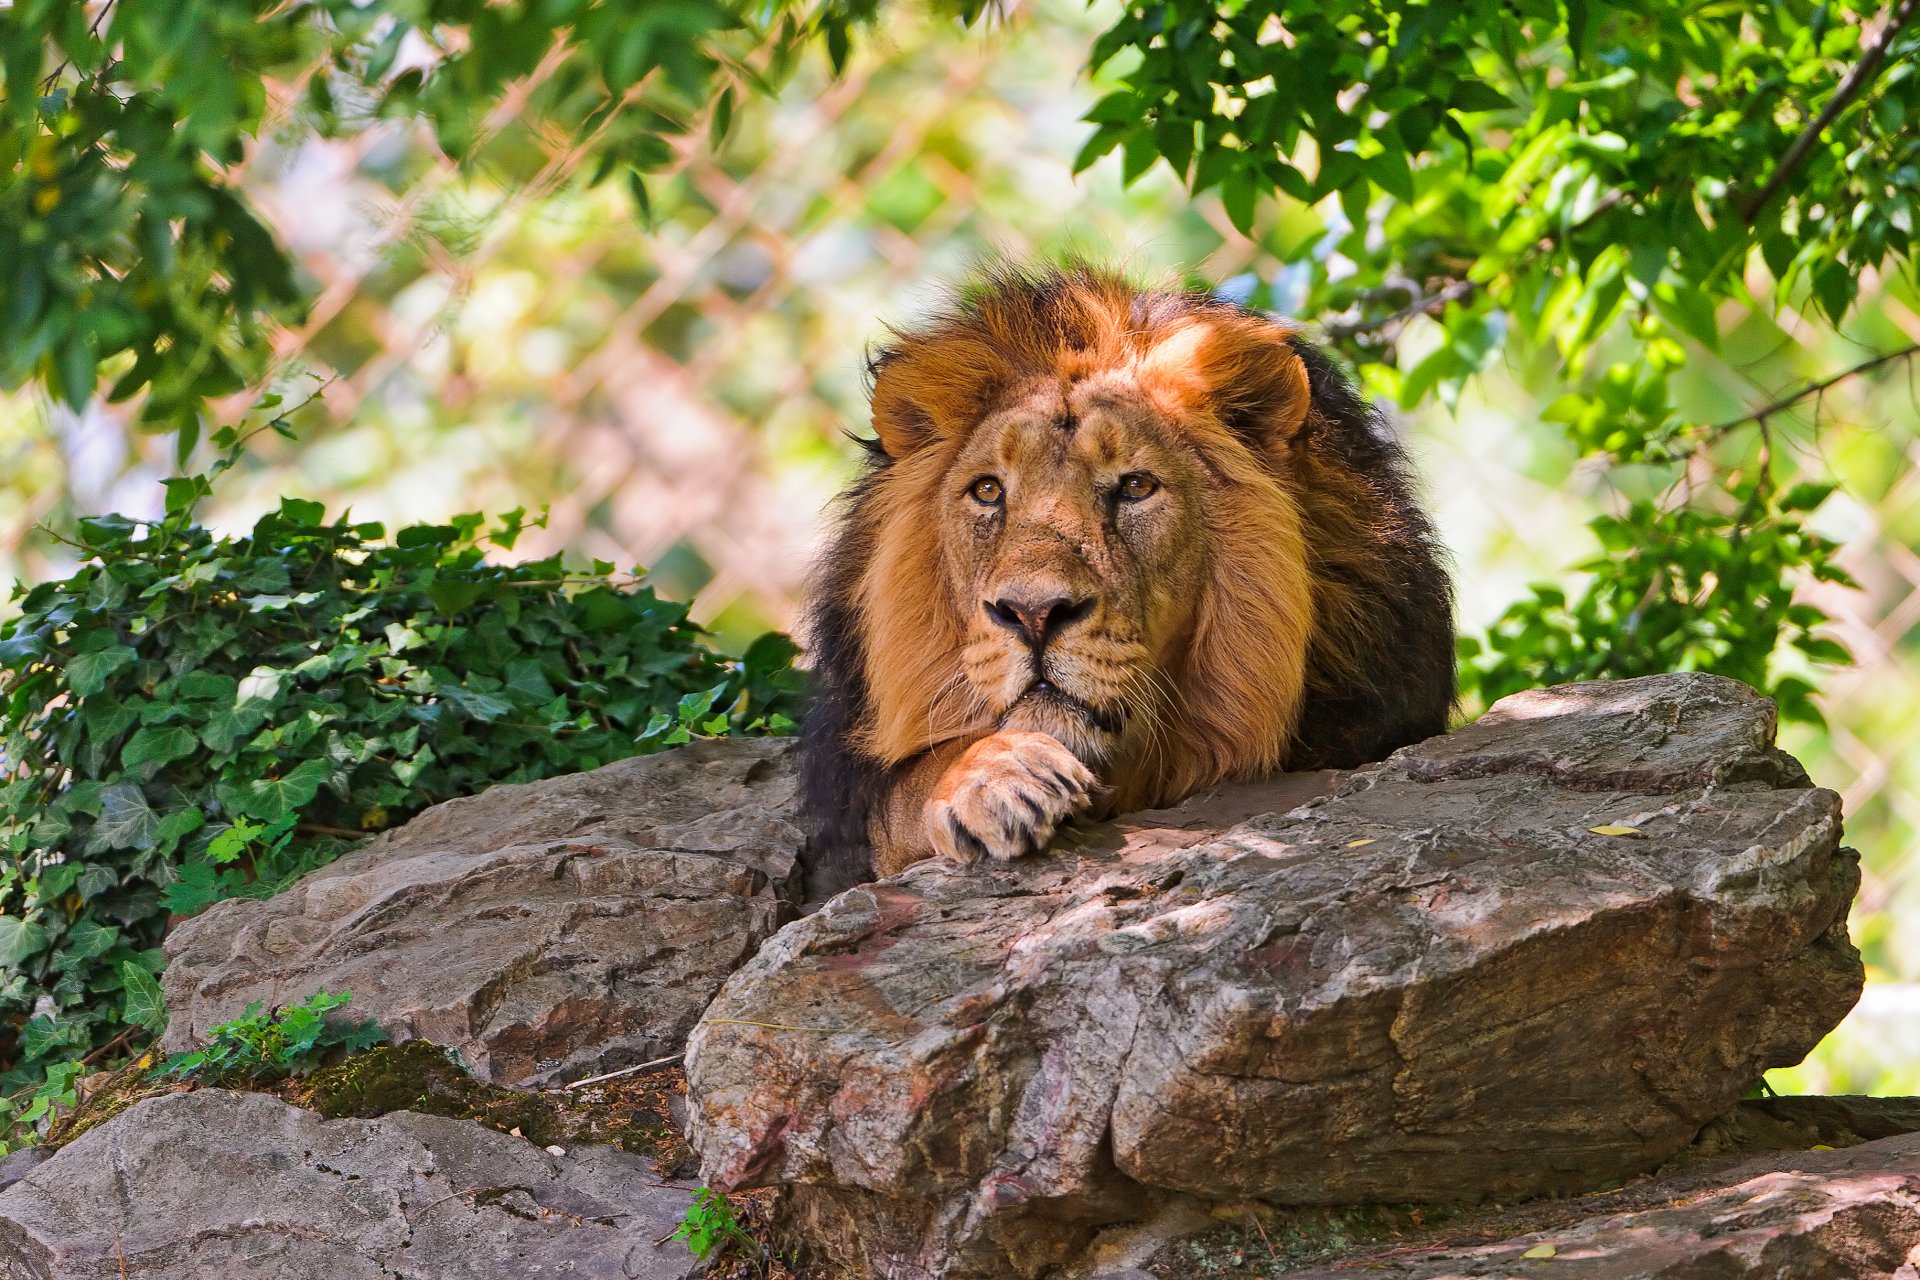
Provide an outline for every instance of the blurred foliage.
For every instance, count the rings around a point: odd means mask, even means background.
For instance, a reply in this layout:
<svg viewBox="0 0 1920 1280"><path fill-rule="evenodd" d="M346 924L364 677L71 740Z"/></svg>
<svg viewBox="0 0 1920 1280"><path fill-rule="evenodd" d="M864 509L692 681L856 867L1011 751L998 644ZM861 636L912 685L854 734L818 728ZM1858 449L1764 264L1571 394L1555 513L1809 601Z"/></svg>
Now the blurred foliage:
<svg viewBox="0 0 1920 1280"><path fill-rule="evenodd" d="M0 260L10 264L0 297L0 386L11 390L34 378L75 409L88 403L104 371L113 402L140 395L140 420L177 434L182 461L197 442L206 401L241 391L264 371L271 325L297 317L307 297L289 256L225 178L263 128L289 114L321 137L352 133L386 118L422 119L447 155L465 161L496 127L489 119L511 89L527 95L511 118L519 129L549 128L587 141L597 156L592 182L623 177L646 213L645 175L671 162L676 140L710 110L714 136L724 134L737 97L777 85L803 47L819 39L837 65L847 57L852 24L871 17L876 0L669 0L640 4L585 0L500 4L484 0L294 0L288 4L246 0L22 0L0 12ZM956 0L954 10L971 20L978 0Z"/></svg>
<svg viewBox="0 0 1920 1280"><path fill-rule="evenodd" d="M1678 414L1671 382L1696 354L1719 350L1722 304L1791 307L1841 321L1868 273L1909 268L1920 179L1920 97L1914 3L1590 4L1582 0L1445 0L1328 6L1159 0L1132 4L1093 46L1094 67L1114 66L1121 84L1087 114L1095 128L1079 164L1119 149L1129 179L1164 161L1195 191L1216 188L1237 227L1252 234L1258 205L1278 195L1288 207L1280 256L1298 267L1290 309L1321 318L1346 354L1408 406L1434 395L1453 404L1466 380L1505 354L1551 351L1567 388L1545 415L1608 467L1667 477L1661 493L1593 526L1605 552L1580 600L1543 587L1464 650L1464 684L1483 701L1542 682L1692 668L1721 671L1775 691L1789 716L1816 716L1804 682L1769 677L1783 642L1816 661L1846 661L1844 649L1811 633L1827 618L1817 606L1789 604L1796 580L1839 577L1830 542L1798 529L1815 489L1778 490L1768 420L1800 397L1718 424ZM1396 342L1414 317L1437 319L1445 339L1409 369L1400 367ZM1861 372L1917 350L1911 345L1862 363Z"/></svg>
<svg viewBox="0 0 1920 1280"><path fill-rule="evenodd" d="M329 521L319 503L287 498L243 537L217 537L193 519L207 476L170 480L167 517L155 523L108 516L80 521L75 542L87 563L69 579L18 589L18 615L0 627L0 1087L33 1086L52 1063L101 1048L131 1028L155 1030L157 948L170 916L189 914L225 896L267 896L361 839L440 801L491 786L579 771L702 735L787 732L800 685L787 638L770 633L732 662L706 648L685 610L600 562L577 574L555 557L502 567L483 558L486 547L510 550L528 525L523 512L387 531L377 524Z"/></svg>

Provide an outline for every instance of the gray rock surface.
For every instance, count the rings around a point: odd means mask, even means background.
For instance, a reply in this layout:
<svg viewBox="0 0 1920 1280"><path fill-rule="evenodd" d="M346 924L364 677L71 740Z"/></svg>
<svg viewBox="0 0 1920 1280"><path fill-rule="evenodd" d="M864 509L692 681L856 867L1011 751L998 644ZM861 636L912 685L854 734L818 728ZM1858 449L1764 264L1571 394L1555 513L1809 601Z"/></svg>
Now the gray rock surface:
<svg viewBox="0 0 1920 1280"><path fill-rule="evenodd" d="M1484 1244L1416 1250L1346 1260L1337 1267L1313 1267L1282 1273L1298 1280L1345 1280L1358 1274L1388 1280L1464 1280L1468 1278L1598 1280L1777 1280L1920 1280L1920 1134L1907 1134L1841 1150L1757 1158L1721 1176L1716 1187L1687 1189L1672 1205L1625 1213L1602 1213L1571 1225Z"/></svg>
<svg viewBox="0 0 1920 1280"><path fill-rule="evenodd" d="M467 1121L400 1112L375 1120L327 1120L264 1095L205 1090L146 1101L78 1139L0 1195L0 1280L292 1280L481 1280L548 1275L617 1280L680 1280L695 1270L686 1248L676 1240L658 1244L691 1202L691 1192L667 1186L646 1160L604 1148L584 1148L560 1157Z"/></svg>
<svg viewBox="0 0 1920 1280"><path fill-rule="evenodd" d="M16 1151L0 1159L0 1190L13 1185L54 1155L53 1149L43 1146L29 1146Z"/></svg>
<svg viewBox="0 0 1920 1280"><path fill-rule="evenodd" d="M1102 1224L1139 1220L1174 1196L1300 1204L1465 1199L1579 1191L1656 1167L1730 1106L1765 1068L1796 1062L1854 1003L1863 972L1844 930L1858 859L1840 846L1840 802L1773 747L1773 706L1735 681L1687 674L1517 694L1459 733L1410 748L1298 807L1299 780L1235 791L1239 820L1172 829L1140 814L1040 858L964 870L934 861L843 896L783 931L726 984L689 1043L694 1137L706 1181L721 1188L788 1182L787 1225L828 1257L889 1278L1042 1275L1072 1261Z"/></svg>
<svg viewBox="0 0 1920 1280"><path fill-rule="evenodd" d="M543 1085L674 1053L723 978L793 914L787 892L803 837L792 819L794 748L790 741L709 741L541 783L504 786L435 807L267 901L229 900L178 926L168 938L164 984L172 1020L162 1047L171 1053L198 1046L207 1031L257 1001L267 1007L302 1000L321 989L354 994L342 1017L376 1020L394 1039L423 1038L457 1048L477 1078L497 1084Z"/></svg>

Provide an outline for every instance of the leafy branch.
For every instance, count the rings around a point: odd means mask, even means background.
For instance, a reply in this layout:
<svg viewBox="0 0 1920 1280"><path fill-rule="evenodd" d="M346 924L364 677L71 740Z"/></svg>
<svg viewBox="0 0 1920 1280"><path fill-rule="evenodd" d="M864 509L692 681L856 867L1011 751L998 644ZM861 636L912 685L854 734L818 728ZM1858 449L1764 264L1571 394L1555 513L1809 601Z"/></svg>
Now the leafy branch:
<svg viewBox="0 0 1920 1280"><path fill-rule="evenodd" d="M1832 94L1819 116L1800 134L1775 166L1764 186L1741 206L1742 217L1750 224L1800 169L1810 153L1830 127L1854 100L1878 75L1896 38L1920 12L1920 0L1901 0L1889 20L1863 51L1858 61Z"/></svg>

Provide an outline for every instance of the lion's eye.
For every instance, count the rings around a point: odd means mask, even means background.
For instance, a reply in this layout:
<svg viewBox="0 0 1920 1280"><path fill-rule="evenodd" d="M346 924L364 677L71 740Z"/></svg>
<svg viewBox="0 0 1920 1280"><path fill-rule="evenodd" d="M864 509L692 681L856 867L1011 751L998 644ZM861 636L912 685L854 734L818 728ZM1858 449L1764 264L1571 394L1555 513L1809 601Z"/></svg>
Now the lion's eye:
<svg viewBox="0 0 1920 1280"><path fill-rule="evenodd" d="M1160 489L1159 482L1153 477L1145 473L1130 473L1120 478L1117 491L1122 498L1132 501L1139 501L1151 496Z"/></svg>
<svg viewBox="0 0 1920 1280"><path fill-rule="evenodd" d="M975 480L969 488L968 492L975 500L985 505L997 505L1002 501L1003 495L1002 485L996 478L988 476Z"/></svg>

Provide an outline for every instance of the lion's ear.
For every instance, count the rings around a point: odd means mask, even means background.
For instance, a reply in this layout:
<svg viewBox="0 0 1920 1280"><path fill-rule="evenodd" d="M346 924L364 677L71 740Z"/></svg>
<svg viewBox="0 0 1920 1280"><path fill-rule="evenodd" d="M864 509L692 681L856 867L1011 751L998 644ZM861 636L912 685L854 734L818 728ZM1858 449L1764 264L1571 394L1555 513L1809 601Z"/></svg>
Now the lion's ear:
<svg viewBox="0 0 1920 1280"><path fill-rule="evenodd" d="M1166 398L1187 412L1205 412L1257 450L1292 440L1307 418L1311 397L1306 367L1291 343L1291 332L1281 325L1251 317L1196 319L1154 345L1141 359L1141 380L1150 393Z"/></svg>
<svg viewBox="0 0 1920 1280"><path fill-rule="evenodd" d="M961 437L979 421L1008 380L1006 360L987 343L963 337L938 337L930 339L908 339L870 362L872 425L886 454L897 461L935 440Z"/></svg>

